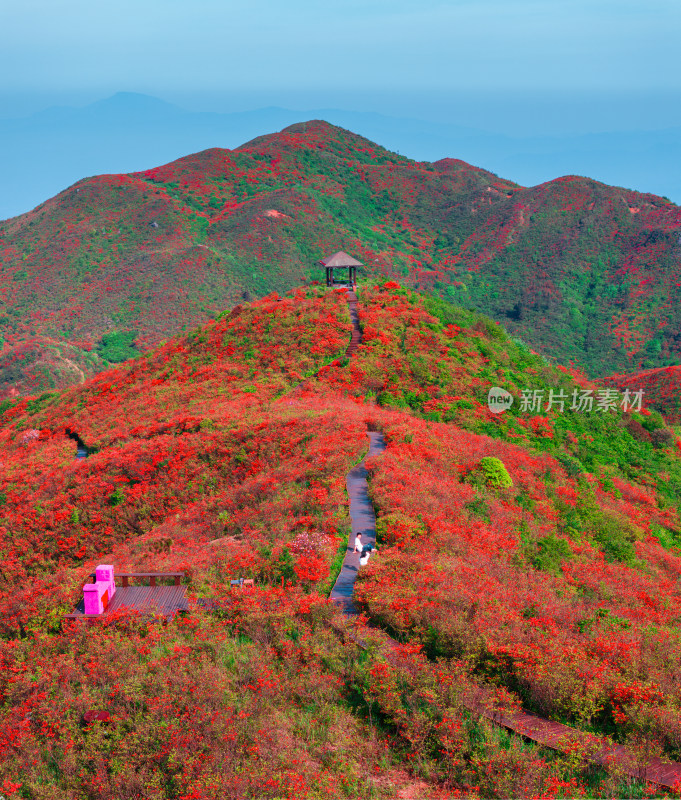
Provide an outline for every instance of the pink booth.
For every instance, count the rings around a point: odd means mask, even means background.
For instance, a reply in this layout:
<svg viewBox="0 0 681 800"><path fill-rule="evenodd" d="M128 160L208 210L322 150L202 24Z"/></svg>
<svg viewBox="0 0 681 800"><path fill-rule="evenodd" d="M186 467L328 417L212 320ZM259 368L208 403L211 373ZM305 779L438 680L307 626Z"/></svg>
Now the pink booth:
<svg viewBox="0 0 681 800"><path fill-rule="evenodd" d="M96 579L94 583L83 585L84 609L84 614L101 614L106 610L114 595L116 590L114 579L114 570L112 565L98 565L96 569Z"/></svg>

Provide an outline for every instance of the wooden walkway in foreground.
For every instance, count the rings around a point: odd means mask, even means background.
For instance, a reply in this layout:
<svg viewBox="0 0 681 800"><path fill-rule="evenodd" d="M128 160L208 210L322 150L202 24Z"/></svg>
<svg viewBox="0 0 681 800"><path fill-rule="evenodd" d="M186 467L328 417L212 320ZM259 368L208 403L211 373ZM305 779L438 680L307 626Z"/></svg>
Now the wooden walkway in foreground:
<svg viewBox="0 0 681 800"><path fill-rule="evenodd" d="M645 781L667 789L681 789L681 763L666 761L655 756L643 761L627 748L563 724L522 711L504 711L493 708L492 693L479 686L475 695L462 699L465 707L496 725L538 744L560 752L579 750L584 761L602 766L610 771L619 772L636 780ZM329 598L336 603L347 616L358 614L352 597L359 566L359 555L354 552L354 540L357 533L361 533L363 545L375 544L376 530L375 514L369 497L364 462L366 458L381 453L386 447L383 434L369 431L370 447L366 457L348 473L346 480L352 526L348 548L338 577ZM353 324L353 335L345 356L351 359L362 339L357 308L357 298L354 291L347 291L347 299Z"/></svg>
<svg viewBox="0 0 681 800"><path fill-rule="evenodd" d="M625 746L611 743L601 737L578 730L569 726L522 711L514 712L494 711L490 709L488 704L468 700L465 704L468 709L480 715L495 724L541 745L560 752L569 751L582 753L584 761L602 766L610 771L619 772L631 778L652 783L665 788L681 788L681 763L666 761L658 757L651 757L643 761Z"/></svg>

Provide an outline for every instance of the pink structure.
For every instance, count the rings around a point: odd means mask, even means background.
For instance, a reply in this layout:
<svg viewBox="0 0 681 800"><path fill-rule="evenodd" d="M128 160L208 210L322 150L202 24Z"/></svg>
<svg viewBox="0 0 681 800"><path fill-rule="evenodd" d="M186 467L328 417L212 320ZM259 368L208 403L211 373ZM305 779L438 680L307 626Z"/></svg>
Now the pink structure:
<svg viewBox="0 0 681 800"><path fill-rule="evenodd" d="M96 579L95 583L87 584L83 586L84 605L84 614L102 614L106 609L114 596L116 588L114 578L114 570L112 565L98 565L96 569Z"/></svg>

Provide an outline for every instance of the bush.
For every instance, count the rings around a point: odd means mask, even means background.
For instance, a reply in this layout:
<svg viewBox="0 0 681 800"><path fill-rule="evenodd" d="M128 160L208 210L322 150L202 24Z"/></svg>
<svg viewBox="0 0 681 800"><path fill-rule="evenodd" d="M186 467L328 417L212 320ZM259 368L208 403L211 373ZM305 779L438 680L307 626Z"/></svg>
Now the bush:
<svg viewBox="0 0 681 800"><path fill-rule="evenodd" d="M566 540L552 534L536 541L536 552L531 559L533 566L540 570L550 572L558 572L562 561L571 557L572 553L570 546Z"/></svg>
<svg viewBox="0 0 681 800"><path fill-rule="evenodd" d="M565 453L560 453L556 455L556 459L566 470L569 477L574 477L586 471L581 461L575 457L569 455Z"/></svg>
<svg viewBox="0 0 681 800"><path fill-rule="evenodd" d="M670 447L674 440L674 435L666 428L657 428L652 431L650 435L652 443L656 447Z"/></svg>
<svg viewBox="0 0 681 800"><path fill-rule="evenodd" d="M653 524L651 527L651 534L655 536L663 547L667 549L672 549L681 550L681 533L676 530L672 530L663 527L657 524Z"/></svg>
<svg viewBox="0 0 681 800"><path fill-rule="evenodd" d="M610 520L596 533L594 538L600 545L605 557L607 561L631 562L635 556L635 549L633 543L633 538L630 533L614 520Z"/></svg>
<svg viewBox="0 0 681 800"><path fill-rule="evenodd" d="M474 499L469 501L464 504L465 509L489 523L491 519L490 507L484 498L476 497Z"/></svg>
<svg viewBox="0 0 681 800"><path fill-rule="evenodd" d="M410 517L400 512L395 512L381 516L377 521L376 526L376 534L377 542L389 546L404 546L425 533L425 526L421 522Z"/></svg>
<svg viewBox="0 0 681 800"><path fill-rule="evenodd" d="M112 363L119 363L138 356L139 352L135 346L135 341L137 334L135 331L118 332L103 335L97 347L97 351L102 358Z"/></svg>
<svg viewBox="0 0 681 800"><path fill-rule="evenodd" d="M626 424L626 428L633 438L642 442L650 442L651 440L650 433L641 424L637 419L631 418Z"/></svg>
<svg viewBox="0 0 681 800"><path fill-rule="evenodd" d="M651 410L648 416L644 416L642 419L639 417L642 425L647 431L651 433L656 430L665 428L665 424L661 415L656 411Z"/></svg>
<svg viewBox="0 0 681 800"><path fill-rule="evenodd" d="M397 393L386 392L382 392L377 399L379 405L383 407L404 409L409 407L401 392L395 392Z"/></svg>
<svg viewBox="0 0 681 800"><path fill-rule="evenodd" d="M571 536L578 536L583 533L591 536L600 547L607 561L616 561L631 563L636 555L634 542L643 538L642 531L629 520L616 512L602 509L593 503L587 502L563 511L562 529Z"/></svg>
<svg viewBox="0 0 681 800"><path fill-rule="evenodd" d="M495 457L483 457L480 461L478 466L488 486L502 488L509 488L513 486L513 482L502 461Z"/></svg>

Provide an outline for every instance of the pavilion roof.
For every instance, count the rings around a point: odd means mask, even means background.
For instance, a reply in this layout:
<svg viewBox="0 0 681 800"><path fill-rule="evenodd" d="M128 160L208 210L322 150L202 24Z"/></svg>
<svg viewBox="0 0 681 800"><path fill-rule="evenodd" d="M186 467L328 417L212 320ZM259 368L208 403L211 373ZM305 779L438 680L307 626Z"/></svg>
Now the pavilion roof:
<svg viewBox="0 0 681 800"><path fill-rule="evenodd" d="M340 251L318 262L321 266L328 267L340 267L363 266L363 263L355 259L343 251Z"/></svg>

